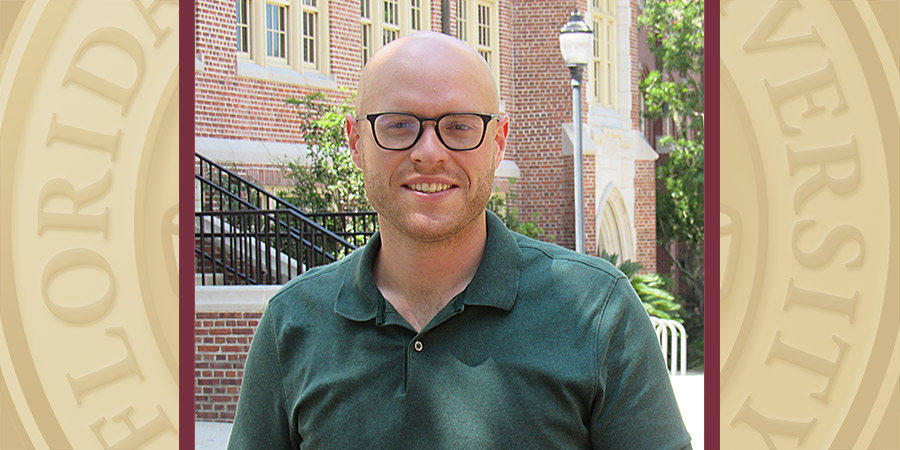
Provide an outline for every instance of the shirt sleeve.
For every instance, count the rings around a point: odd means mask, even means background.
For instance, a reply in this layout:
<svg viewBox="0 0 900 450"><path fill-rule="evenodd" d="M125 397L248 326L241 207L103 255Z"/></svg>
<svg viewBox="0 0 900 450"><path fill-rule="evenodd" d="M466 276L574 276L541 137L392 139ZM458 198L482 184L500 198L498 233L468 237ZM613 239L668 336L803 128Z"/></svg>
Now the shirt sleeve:
<svg viewBox="0 0 900 450"><path fill-rule="evenodd" d="M620 276L605 302L599 323L598 342L598 377L591 415L591 438L593 448L626 448L640 450L668 450L691 449L690 437L685 428L671 385L668 374L653 327L641 302L626 278Z"/></svg>
<svg viewBox="0 0 900 450"><path fill-rule="evenodd" d="M277 319L271 303L261 319L251 344L244 370L235 419L228 444L228 450L271 449L299 449L301 439L292 425L283 389L282 376L275 330Z"/></svg>

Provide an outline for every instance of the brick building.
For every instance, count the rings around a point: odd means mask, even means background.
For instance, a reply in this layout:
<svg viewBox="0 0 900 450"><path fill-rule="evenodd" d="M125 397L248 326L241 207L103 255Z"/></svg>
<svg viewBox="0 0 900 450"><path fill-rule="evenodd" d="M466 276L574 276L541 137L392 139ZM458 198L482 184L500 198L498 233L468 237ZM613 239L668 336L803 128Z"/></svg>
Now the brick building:
<svg viewBox="0 0 900 450"><path fill-rule="evenodd" d="M502 110L512 118L506 158L498 172L498 184L505 185L502 178L515 178L516 205L523 220L538 212L537 224L545 230L543 238L574 249L574 223L571 90L569 74L559 51L558 34L576 5L595 32L594 57L586 72L584 103L584 182L586 250L593 255L604 249L641 262L648 271L656 269L654 152L641 133L640 98L637 87L640 71L636 19L640 13L641 0L576 0L554 1L512 0L196 0L195 94L196 152L224 163L270 189L285 185L277 161L304 157L306 149L298 134L298 114L284 99L322 90L335 99L348 95L342 88L355 89L361 68L374 51L393 39L420 30L442 31L469 42L488 62L498 83ZM269 293L242 288L197 289L197 417L203 420L232 420L246 348Z"/></svg>

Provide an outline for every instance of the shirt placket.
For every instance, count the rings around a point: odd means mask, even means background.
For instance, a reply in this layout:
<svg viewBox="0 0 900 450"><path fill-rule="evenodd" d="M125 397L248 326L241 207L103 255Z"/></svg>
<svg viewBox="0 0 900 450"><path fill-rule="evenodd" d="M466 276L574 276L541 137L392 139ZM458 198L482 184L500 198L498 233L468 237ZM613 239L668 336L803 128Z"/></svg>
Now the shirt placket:
<svg viewBox="0 0 900 450"><path fill-rule="evenodd" d="M407 395L413 377L425 372L423 364L428 364L429 336L430 332L452 317L463 312L463 305L459 298L454 298L446 307L437 314L433 320L417 333L399 313L390 306L386 304L384 325L400 326L403 330L399 334L404 341L405 352L402 378L401 395Z"/></svg>

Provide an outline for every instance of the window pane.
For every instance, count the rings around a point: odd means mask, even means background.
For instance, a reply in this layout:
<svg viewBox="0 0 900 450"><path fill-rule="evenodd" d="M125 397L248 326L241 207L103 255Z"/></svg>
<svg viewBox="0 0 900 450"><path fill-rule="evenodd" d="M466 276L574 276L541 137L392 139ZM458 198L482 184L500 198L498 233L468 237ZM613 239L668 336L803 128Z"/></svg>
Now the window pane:
<svg viewBox="0 0 900 450"><path fill-rule="evenodd" d="M286 7L270 4L266 4L266 20L267 28L266 32L267 40L267 55L279 58L284 58L286 53L286 47L285 43L286 37Z"/></svg>
<svg viewBox="0 0 900 450"><path fill-rule="evenodd" d="M371 25L367 24L363 24L361 28L361 35L362 47L361 51L362 55L362 63L364 67L367 62L370 55L371 43Z"/></svg>
<svg viewBox="0 0 900 450"><path fill-rule="evenodd" d="M383 32L383 45L385 45L389 43L397 38L399 34L399 32L394 30L384 29Z"/></svg>
<svg viewBox="0 0 900 450"><path fill-rule="evenodd" d="M420 0L410 0L411 16L411 28L414 30L421 30L421 9Z"/></svg>
<svg viewBox="0 0 900 450"><path fill-rule="evenodd" d="M302 35L303 41L303 61L311 64L315 64L316 60L315 42L316 38L317 13L313 12L303 11L303 31Z"/></svg>
<svg viewBox="0 0 900 450"><path fill-rule="evenodd" d="M249 52L249 27L248 0L236 0L236 47L238 52Z"/></svg>
<svg viewBox="0 0 900 450"><path fill-rule="evenodd" d="M489 51L479 50L479 54L483 57L490 67L491 63L491 55Z"/></svg>
<svg viewBox="0 0 900 450"><path fill-rule="evenodd" d="M467 40L468 32L467 25L468 21L467 16L468 3L467 0L458 0L457 5L457 38L465 41Z"/></svg>
<svg viewBox="0 0 900 450"><path fill-rule="evenodd" d="M360 14L362 18L370 18L370 0L361 0L360 3Z"/></svg>
<svg viewBox="0 0 900 450"><path fill-rule="evenodd" d="M398 19L399 3L398 5L399 0L384 0L384 22L390 24L395 25L399 25Z"/></svg>
<svg viewBox="0 0 900 450"><path fill-rule="evenodd" d="M490 46L490 9L488 5L478 4L478 45L485 46Z"/></svg>

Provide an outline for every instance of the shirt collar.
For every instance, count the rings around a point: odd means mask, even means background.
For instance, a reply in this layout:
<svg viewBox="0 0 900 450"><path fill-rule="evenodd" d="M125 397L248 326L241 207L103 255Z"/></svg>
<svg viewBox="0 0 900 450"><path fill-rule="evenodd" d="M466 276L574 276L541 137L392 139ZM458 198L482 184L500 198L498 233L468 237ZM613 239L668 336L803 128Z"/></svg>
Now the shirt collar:
<svg viewBox="0 0 900 450"><path fill-rule="evenodd" d="M514 306L517 295L522 256L515 237L495 214L487 210L487 236L483 257L471 282L460 295L464 305L472 305L492 307L509 311ZM335 301L335 312L348 319L356 321L366 321L377 317L382 319L386 301L378 290L372 274L372 265L381 246L380 234L376 232L364 247L347 257L343 280Z"/></svg>

